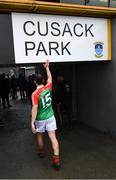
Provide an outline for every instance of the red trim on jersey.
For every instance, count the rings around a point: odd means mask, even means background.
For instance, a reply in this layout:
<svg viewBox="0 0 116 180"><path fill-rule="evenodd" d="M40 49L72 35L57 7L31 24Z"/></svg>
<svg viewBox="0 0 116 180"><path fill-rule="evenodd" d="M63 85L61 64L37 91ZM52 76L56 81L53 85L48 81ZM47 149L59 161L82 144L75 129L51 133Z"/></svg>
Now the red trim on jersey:
<svg viewBox="0 0 116 180"><path fill-rule="evenodd" d="M52 83L48 83L44 86L47 90L47 88L51 88L49 89L52 90Z"/></svg>
<svg viewBox="0 0 116 180"><path fill-rule="evenodd" d="M38 105L39 103L39 99L40 93L47 89L53 90L52 89L52 83L47 83L46 85L40 88L35 90L32 94L32 104L34 105Z"/></svg>

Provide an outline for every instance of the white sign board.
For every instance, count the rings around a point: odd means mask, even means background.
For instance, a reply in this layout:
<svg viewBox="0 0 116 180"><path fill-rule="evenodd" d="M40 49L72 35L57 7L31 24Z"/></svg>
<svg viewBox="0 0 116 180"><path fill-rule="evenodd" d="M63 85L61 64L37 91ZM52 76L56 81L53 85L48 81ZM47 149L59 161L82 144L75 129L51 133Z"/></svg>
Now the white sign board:
<svg viewBox="0 0 116 180"><path fill-rule="evenodd" d="M71 16L51 15L39 14L12 13L12 17L13 35L14 41L15 63L35 63L44 62L47 58L52 62L59 62L80 61L93 61L108 60L108 19L98 18L83 17Z"/></svg>

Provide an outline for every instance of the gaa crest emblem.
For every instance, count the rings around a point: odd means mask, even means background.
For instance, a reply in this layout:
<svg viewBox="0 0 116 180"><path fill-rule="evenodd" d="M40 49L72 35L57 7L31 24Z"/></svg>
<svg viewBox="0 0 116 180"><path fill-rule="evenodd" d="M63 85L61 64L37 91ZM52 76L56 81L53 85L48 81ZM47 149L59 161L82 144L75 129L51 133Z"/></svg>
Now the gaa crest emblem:
<svg viewBox="0 0 116 180"><path fill-rule="evenodd" d="M103 42L96 42L94 43L95 45L95 55L97 58L101 58L103 55Z"/></svg>

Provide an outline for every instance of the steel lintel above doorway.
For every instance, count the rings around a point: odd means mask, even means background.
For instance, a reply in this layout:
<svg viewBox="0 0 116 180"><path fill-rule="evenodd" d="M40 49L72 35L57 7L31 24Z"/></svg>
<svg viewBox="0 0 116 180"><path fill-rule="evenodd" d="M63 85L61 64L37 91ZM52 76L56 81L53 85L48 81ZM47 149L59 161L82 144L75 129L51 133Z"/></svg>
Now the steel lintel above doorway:
<svg viewBox="0 0 116 180"><path fill-rule="evenodd" d="M55 3L51 2L46 2L34 0L0 0L0 11L1 13L5 12L9 13L10 12L22 12L35 13L52 14L70 15L86 16L97 17L104 17L109 18L116 17L116 8L101 7L93 6L89 6L74 4Z"/></svg>

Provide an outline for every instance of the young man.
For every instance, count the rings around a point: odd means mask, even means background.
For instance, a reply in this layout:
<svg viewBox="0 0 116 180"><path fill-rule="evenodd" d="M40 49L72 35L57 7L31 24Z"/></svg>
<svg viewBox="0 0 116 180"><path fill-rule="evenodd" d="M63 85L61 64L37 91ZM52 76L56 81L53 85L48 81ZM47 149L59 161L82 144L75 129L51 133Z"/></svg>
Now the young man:
<svg viewBox="0 0 116 180"><path fill-rule="evenodd" d="M32 94L32 111L31 128L33 133L36 134L37 146L37 150L39 155L42 156L44 152L44 148L43 133L46 131L44 130L48 131L48 135L52 144L53 152L54 153L53 158L53 165L55 168L59 168L60 167L59 156L59 145L58 141L56 137L55 130L57 129L56 122L54 115L54 113L52 107L52 98L51 94L52 88L52 76L49 67L49 61L47 60L45 64L43 64L46 70L47 76L47 83L44 87L43 83L43 79L41 74L35 75L35 83L37 88L36 89Z"/></svg>

